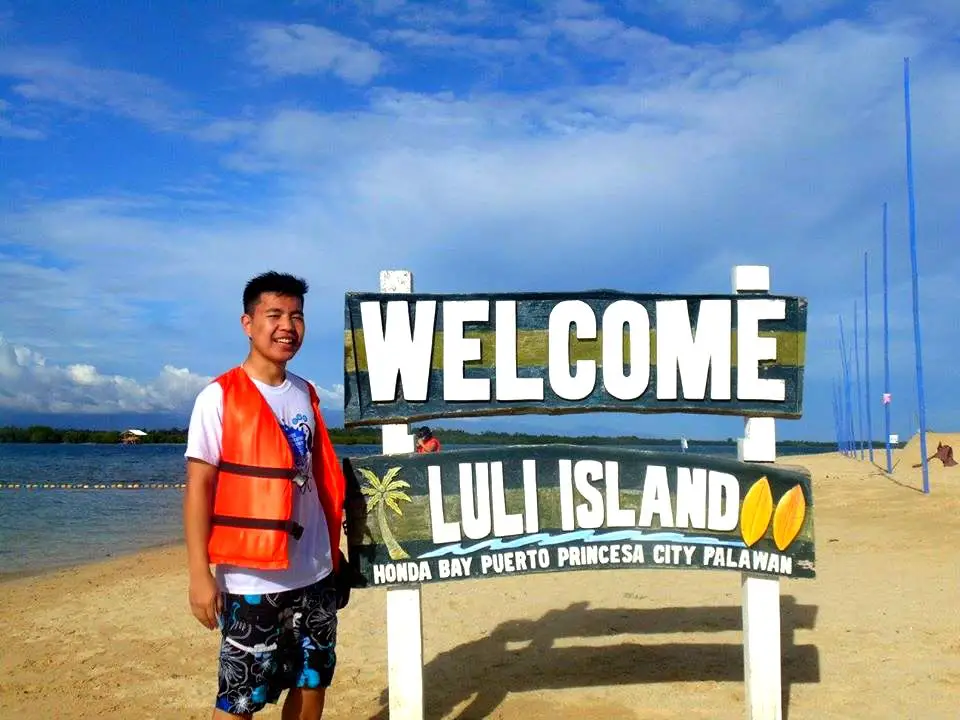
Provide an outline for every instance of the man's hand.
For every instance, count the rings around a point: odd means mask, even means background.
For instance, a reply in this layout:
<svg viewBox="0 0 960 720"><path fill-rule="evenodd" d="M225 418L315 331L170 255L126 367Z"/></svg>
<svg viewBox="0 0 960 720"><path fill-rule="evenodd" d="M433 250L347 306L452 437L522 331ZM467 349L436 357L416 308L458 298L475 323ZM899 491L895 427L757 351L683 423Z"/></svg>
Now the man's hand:
<svg viewBox="0 0 960 720"><path fill-rule="evenodd" d="M222 599L214 577L208 570L204 573L198 573L191 575L189 589L189 599L191 611L201 624L211 630L217 628L217 617L222 611Z"/></svg>

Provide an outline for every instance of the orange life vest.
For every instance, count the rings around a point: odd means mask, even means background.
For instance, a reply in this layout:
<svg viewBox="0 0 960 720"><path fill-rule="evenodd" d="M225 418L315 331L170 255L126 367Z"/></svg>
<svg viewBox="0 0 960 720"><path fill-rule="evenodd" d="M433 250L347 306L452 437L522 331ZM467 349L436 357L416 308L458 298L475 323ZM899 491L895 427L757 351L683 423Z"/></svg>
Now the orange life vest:
<svg viewBox="0 0 960 720"><path fill-rule="evenodd" d="M289 537L300 538L304 529L292 519L296 471L292 449L271 408L242 368L236 367L216 379L223 391L222 452L215 492L208 551L210 563L269 570L286 569L289 565ZM339 548L345 489L344 477L321 415L318 394L308 382L316 427L313 443L312 468L320 502L327 521L334 572L339 569Z"/></svg>

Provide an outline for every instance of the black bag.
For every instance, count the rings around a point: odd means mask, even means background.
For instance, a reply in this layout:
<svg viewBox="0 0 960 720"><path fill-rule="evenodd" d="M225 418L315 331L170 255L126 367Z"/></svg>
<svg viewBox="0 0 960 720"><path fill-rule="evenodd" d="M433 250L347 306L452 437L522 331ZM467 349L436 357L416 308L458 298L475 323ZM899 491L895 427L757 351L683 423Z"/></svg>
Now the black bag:
<svg viewBox="0 0 960 720"><path fill-rule="evenodd" d="M337 596L338 609L343 609L348 605L350 598L350 593L353 582L353 578L354 568L340 549L338 550L339 556L339 568L335 575L335 585Z"/></svg>

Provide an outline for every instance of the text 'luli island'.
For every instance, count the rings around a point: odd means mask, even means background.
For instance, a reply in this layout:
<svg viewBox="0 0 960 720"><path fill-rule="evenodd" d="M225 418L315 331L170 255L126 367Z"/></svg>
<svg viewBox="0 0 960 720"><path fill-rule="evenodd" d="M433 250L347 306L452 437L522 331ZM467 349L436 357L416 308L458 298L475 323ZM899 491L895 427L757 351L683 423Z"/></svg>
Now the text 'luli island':
<svg viewBox="0 0 960 720"><path fill-rule="evenodd" d="M731 473L703 468L678 466L671 482L666 465L646 465L641 475L621 478L619 461L586 459L574 460L563 458L556 461L555 476L559 482L559 531L629 528L696 530L729 533L740 527L745 544L752 545L767 528L773 499L765 476L753 485L747 495L752 502L741 503L740 480ZM523 510L508 513L503 461L460 463L458 469L459 520L445 518L442 469L440 465L428 465L427 470L432 542L439 545L469 540L512 537L540 532L538 478L538 460L527 457L520 462L522 469ZM799 532L803 517L794 505L797 498L803 503L802 489L784 494L781 507L790 506L789 528L782 534L775 532L775 541L784 549ZM621 489L633 490L631 497L639 496L639 508L623 506ZM767 519L758 533L757 518Z"/></svg>
<svg viewBox="0 0 960 720"><path fill-rule="evenodd" d="M723 532L735 530L738 526L740 503L738 479L731 474L699 468L677 467L673 495L666 465L647 465L642 477L620 478L620 463L612 461L561 459L555 463L559 487L560 530L611 528L648 528L695 529ZM503 462L460 463L459 468L459 486L460 520L451 522L444 517L441 466L428 466L431 529L433 542L438 544L458 542L463 538L481 540L492 536L502 538L540 532L536 459L528 458L521 461L524 505L522 512L507 513ZM621 485L624 481L640 493L639 510L621 506Z"/></svg>

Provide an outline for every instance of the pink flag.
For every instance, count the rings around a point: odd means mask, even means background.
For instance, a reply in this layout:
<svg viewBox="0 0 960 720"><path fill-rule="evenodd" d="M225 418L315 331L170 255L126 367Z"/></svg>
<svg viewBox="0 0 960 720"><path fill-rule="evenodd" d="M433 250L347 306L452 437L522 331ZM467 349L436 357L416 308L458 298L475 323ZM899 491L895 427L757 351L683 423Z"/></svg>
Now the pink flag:
<svg viewBox="0 0 960 720"><path fill-rule="evenodd" d="M883 404L890 404L891 402L891 394L889 393L883 393Z"/></svg>

